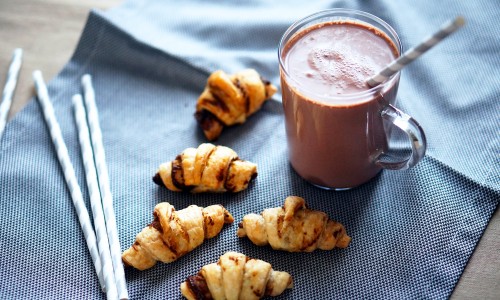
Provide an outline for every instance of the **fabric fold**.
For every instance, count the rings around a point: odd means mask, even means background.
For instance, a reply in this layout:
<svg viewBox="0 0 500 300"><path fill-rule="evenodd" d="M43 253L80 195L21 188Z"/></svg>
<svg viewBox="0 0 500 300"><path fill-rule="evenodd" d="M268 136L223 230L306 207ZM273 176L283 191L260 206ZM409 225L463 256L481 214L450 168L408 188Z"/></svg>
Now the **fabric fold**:
<svg viewBox="0 0 500 300"><path fill-rule="evenodd" d="M202 4L210 14L203 21L199 11L190 15L198 20L197 28L191 30L194 19L183 20L201 3L193 1L180 4L160 1L138 2L130 1L107 13L91 12L74 55L57 77L48 84L58 120L81 186L86 186L70 96L81 91L80 78L85 72L92 75L110 178L120 243L124 249L133 243L136 234L152 220L151 211L158 202L167 201L180 210L193 203L199 206L222 204L234 215L236 224L243 215L281 205L286 196L295 195L305 198L309 206L344 224L353 241L348 248L338 251L290 254L255 245L236 237L237 226L228 226L220 234L172 264L158 265L145 272L125 269L130 299L180 298L180 283L208 262L213 261L227 251L236 251L269 262L292 275L296 285L276 299L417 298L448 299L499 202L500 190L498 163L499 146L495 113L495 86L485 86L493 92L480 94L485 106L475 108L475 115L481 115L482 136L473 130L477 117L465 115L460 125L445 119L441 128L436 118L463 111L460 102L450 108L432 101L438 87L424 85L431 79L443 76L439 67L424 69L426 79L410 86L411 71L404 72L400 91L402 108L416 117L426 131L430 145L429 155L415 168L405 171L384 171L368 184L346 192L327 192L309 185L296 174L288 163L282 107L280 101L269 101L243 125L226 128L217 143L232 148L241 156L259 165L259 175L246 191L235 194L188 194L171 192L154 184L152 177L161 163L172 159L185 148L195 147L206 141L193 116L197 98L203 90L209 73L220 67L229 73L248 66L257 69L278 86L277 41L286 28L299 17L328 6L321 4L288 6L289 14L285 14L283 5L260 2L241 7L210 2ZM32 100L8 125L0 147L0 242L4 250L0 260L0 298L102 299L106 296L100 291L82 233L38 104ZM469 4L448 4L449 8L429 13L424 4L415 4L427 18L444 18ZM216 23L239 22L238 15L252 29L248 35L241 26L224 30ZM398 23L409 43L414 41L412 33L420 33L407 24ZM403 12L388 4L387 16L398 15L394 20L400 22ZM460 42L468 38L465 34L445 47L459 49ZM462 134L458 140L449 140L444 129ZM484 46L498 47L498 39L493 39ZM456 58L452 58L458 72L464 72ZM358 4L356 8L370 10L369 4ZM430 54L423 64L436 63ZM454 97L464 95L444 95L451 104ZM474 12L489 17L488 11ZM447 6L433 2L430 7ZM417 104L423 94L428 98ZM453 162L461 154L460 164ZM88 192L83 191L88 206Z"/></svg>

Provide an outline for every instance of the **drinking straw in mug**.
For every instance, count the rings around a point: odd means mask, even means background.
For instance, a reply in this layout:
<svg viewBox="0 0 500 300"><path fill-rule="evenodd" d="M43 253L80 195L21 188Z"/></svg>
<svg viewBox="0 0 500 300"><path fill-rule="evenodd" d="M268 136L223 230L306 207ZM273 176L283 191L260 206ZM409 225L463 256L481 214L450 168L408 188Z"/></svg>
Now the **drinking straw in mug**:
<svg viewBox="0 0 500 300"><path fill-rule="evenodd" d="M118 296L109 247L104 215L101 202L101 198L97 178L97 172L94 163L94 158L90 140L88 124L87 123L86 114L81 95L77 94L72 97L76 124L77 124L79 140L81 148L83 162L86 173L86 179L90 197L90 201L93 214L94 224L97 237L97 242L100 259L101 259L103 278L105 282L107 299L117 300Z"/></svg>
<svg viewBox="0 0 500 300"><path fill-rule="evenodd" d="M427 38L416 46L408 50L402 55L376 74L367 80L367 84L372 87L376 86L383 82L419 57L428 50L464 25L465 21L463 17L459 16L453 20L449 21L443 25L441 27L437 32Z"/></svg>
<svg viewBox="0 0 500 300"><path fill-rule="evenodd" d="M78 183L72 163L71 163L67 148L62 135L61 130L55 115L54 111L41 71L37 70L33 72L33 77L38 100L42 107L43 114L53 143L55 147L58 159L63 171L65 180L70 191L74 207L75 207L80 224L83 231L88 248L102 289L104 290L105 286L102 274L102 266L97 247L96 238L87 209L85 205L80 187Z"/></svg>
<svg viewBox="0 0 500 300"><path fill-rule="evenodd" d="M22 61L22 57L23 51L19 48L14 50L11 63L10 64L6 78L6 82L3 90L2 97L2 101L0 104L0 141L3 134L6 124L9 111L11 106L13 93L16 87L20 69Z"/></svg>
<svg viewBox="0 0 500 300"><path fill-rule="evenodd" d="M113 200L109 183L109 177L105 159L104 149L102 139L102 134L99 122L98 112L95 102L95 93L92 85L91 76L87 74L82 77L82 82L84 93L84 100L87 111L87 115L90 131L90 135L94 153L94 158L98 176L98 181L100 189L108 236L116 283L119 296L120 299L128 299L128 295L125 278L124 270L121 257L121 250L117 231L116 222L113 206Z"/></svg>

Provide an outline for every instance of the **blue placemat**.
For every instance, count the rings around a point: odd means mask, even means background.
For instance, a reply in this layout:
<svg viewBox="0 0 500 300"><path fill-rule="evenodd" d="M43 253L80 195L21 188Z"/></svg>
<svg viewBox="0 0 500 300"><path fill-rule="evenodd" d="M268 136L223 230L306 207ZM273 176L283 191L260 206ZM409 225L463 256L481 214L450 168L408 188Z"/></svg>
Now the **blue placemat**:
<svg viewBox="0 0 500 300"><path fill-rule="evenodd" d="M73 58L49 85L49 90L81 187L86 186L70 99L73 94L81 91L80 76L86 73L92 74L103 133L121 245L124 250L133 243L135 235L152 220L152 210L159 201L169 201L179 210L191 204L204 206L220 202L234 215L236 222L175 263L158 265L143 272L127 269L126 274L130 297L134 299L180 299L179 284L229 249L271 262L275 269L288 271L295 278L295 287L276 299L417 298L448 298L500 200L499 73L498 51L500 44L495 28L500 12L497 2L484 0L482 4L424 1L407 5L390 1L364 2L294 3L183 1L130 1L107 13L92 12ZM397 29L406 48L415 44L449 18L463 13L469 24L405 70L401 82L398 106L416 118L426 130L429 146L427 157L415 169L399 172L384 171L371 182L359 188L340 193L319 190L301 180L288 165L282 110L279 93L243 126L226 129L217 143L232 147L241 157L259 164L259 176L249 189L234 195L195 195L174 193L158 187L150 180L160 163L171 160L186 147L194 147L205 141L193 117L195 103L211 71L221 68L229 73L252 66L278 86L277 44L282 34L293 21L313 12L330 7L356 8L379 15ZM100 291L88 251L38 103L33 101L7 125L0 147L0 299L97 299L106 297ZM237 224L245 214L281 205L287 195L302 195L313 209L322 210L345 225L353 240L348 249L301 254L274 251L267 247L258 247L236 236Z"/></svg>

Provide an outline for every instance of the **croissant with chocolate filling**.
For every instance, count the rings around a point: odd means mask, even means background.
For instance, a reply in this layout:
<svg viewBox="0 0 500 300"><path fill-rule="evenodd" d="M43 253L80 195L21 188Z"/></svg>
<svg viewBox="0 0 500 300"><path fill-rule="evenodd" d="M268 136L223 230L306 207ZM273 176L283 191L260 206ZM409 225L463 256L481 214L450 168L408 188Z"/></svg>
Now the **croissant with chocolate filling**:
<svg viewBox="0 0 500 300"><path fill-rule="evenodd" d="M163 186L173 191L191 191L192 193L209 192L238 192L247 188L249 184L257 175L257 166L253 163L239 159L237 153L228 147L218 146L209 143L205 143L196 148L187 148L173 161L167 163L161 164L153 179L156 184Z"/></svg>
<svg viewBox="0 0 500 300"><path fill-rule="evenodd" d="M304 199L296 196L291 196L286 198L285 202L283 207L279 207L266 209L260 215L254 214L245 215L239 226L237 233L238 237L243 237L247 236L254 244L261 246L270 244L273 249L294 252L311 252L317 249L330 250L336 247L341 248L346 248L349 244L351 240L342 224L332 220L323 212L308 209Z"/></svg>
<svg viewBox="0 0 500 300"><path fill-rule="evenodd" d="M152 223L141 231L136 237L134 244L128 249L123 252L122 257L124 264L140 270L144 270L153 267L157 261L168 263L173 262L198 246L206 239L214 237L221 231L224 224L234 222L232 215L225 208L220 205L214 205L203 208L195 205L188 206L188 207L177 212L173 206L166 202L163 202L156 205L154 209L154 219Z"/></svg>
<svg viewBox="0 0 500 300"><path fill-rule="evenodd" d="M239 299L246 300L259 299L265 296L277 296L283 293L285 289L293 287L293 281L291 276L288 272L274 271L269 263L261 260L249 258L243 254L235 252L228 252L221 256L218 262L203 266L197 275L188 277L186 281L181 284L181 291L184 297L190 300L213 299L235 300Z"/></svg>
<svg viewBox="0 0 500 300"><path fill-rule="evenodd" d="M254 69L247 69L230 76L223 71L219 70L211 74L208 79L204 90L198 99L195 116L207 139L211 141L217 139L225 126L229 126L244 123L249 116L260 109L265 100L269 99L277 90L276 87L269 82L264 80Z"/></svg>

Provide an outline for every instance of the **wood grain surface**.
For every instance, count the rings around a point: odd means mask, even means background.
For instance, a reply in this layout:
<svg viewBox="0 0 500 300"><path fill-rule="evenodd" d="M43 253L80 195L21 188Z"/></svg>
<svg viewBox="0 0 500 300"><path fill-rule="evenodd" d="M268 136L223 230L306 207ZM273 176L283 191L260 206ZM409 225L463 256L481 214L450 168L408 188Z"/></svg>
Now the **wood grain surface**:
<svg viewBox="0 0 500 300"><path fill-rule="evenodd" d="M18 84L13 100L13 104L9 116L9 120L23 108L34 95L33 82L31 76L34 70L39 69L43 72L45 80L48 82L59 73L72 56L91 9L98 9L105 10L121 4L122 0L109 0L105 1L89 0L82 1L72 0L0 0L0 84L3 90L6 73L9 65L13 50L19 47L24 49L23 61ZM452 295L451 299L500 299L500 214L497 210L480 242L472 256ZM420 251L425 251L425 244Z"/></svg>
<svg viewBox="0 0 500 300"><path fill-rule="evenodd" d="M82 1L74 0L0 0L0 85L3 90L6 75L14 48L23 48L23 61L19 77L18 85L15 92L9 115L9 119L19 112L34 95L32 72L39 68L42 72L47 83L60 72L71 57L75 49L91 9L99 9L104 10L118 5L123 1L113 0L102 1L92 0L86 0Z"/></svg>

